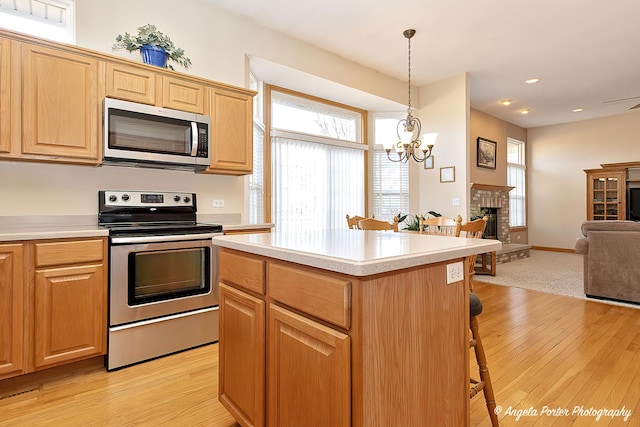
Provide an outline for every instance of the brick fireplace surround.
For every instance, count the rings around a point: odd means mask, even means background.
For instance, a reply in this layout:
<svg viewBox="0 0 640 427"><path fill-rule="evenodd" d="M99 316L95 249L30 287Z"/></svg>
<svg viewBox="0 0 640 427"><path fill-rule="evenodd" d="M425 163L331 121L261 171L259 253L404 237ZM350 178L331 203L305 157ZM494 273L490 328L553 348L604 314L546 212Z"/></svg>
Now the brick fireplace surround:
<svg viewBox="0 0 640 427"><path fill-rule="evenodd" d="M472 184L470 194L470 211L472 215L476 215L480 213L482 208L497 208L497 234L498 238L503 244L503 249L496 254L496 263L502 263L512 261L530 256L530 246L521 244L512 244L511 240L509 222L509 191L514 187L504 186L498 186L482 184Z"/></svg>

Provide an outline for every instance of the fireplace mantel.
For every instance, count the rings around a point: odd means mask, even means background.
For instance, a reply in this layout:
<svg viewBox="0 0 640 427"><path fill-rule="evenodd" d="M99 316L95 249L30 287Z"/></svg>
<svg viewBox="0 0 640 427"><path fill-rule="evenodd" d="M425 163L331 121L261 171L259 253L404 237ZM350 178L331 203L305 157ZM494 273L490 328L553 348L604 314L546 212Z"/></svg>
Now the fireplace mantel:
<svg viewBox="0 0 640 427"><path fill-rule="evenodd" d="M509 192L514 188L516 187L508 186L501 186L486 184L472 183L471 185L471 189L480 190L489 190L499 192L504 191Z"/></svg>

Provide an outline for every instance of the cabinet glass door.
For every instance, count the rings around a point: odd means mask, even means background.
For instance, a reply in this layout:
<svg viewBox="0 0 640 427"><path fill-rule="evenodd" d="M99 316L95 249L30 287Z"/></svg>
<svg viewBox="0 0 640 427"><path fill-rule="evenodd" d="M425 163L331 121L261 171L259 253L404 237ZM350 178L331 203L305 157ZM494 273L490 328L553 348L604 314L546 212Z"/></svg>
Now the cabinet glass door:
<svg viewBox="0 0 640 427"><path fill-rule="evenodd" d="M593 187L593 204L592 211L594 220L614 220L618 219L619 199L619 183L617 177L599 177L593 179L592 183Z"/></svg>

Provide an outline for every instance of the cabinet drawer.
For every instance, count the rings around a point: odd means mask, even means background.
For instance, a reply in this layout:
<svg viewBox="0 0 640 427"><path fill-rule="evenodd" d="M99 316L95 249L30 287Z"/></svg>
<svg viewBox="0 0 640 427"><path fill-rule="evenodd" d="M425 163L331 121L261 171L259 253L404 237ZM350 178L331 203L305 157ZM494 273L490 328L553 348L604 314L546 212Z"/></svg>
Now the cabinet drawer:
<svg viewBox="0 0 640 427"><path fill-rule="evenodd" d="M104 257L104 239L96 239L94 240L66 241L39 243L35 243L35 262L36 268L56 265L73 264L77 264L93 262L101 262Z"/></svg>
<svg viewBox="0 0 640 427"><path fill-rule="evenodd" d="M351 282L343 279L301 270L276 263L269 263L268 267L269 287L269 294L271 298L308 314L346 329L350 328L351 296Z"/></svg>
<svg viewBox="0 0 640 427"><path fill-rule="evenodd" d="M263 295L265 294L265 261L247 256L234 253L222 250L219 256L219 275L220 281Z"/></svg>

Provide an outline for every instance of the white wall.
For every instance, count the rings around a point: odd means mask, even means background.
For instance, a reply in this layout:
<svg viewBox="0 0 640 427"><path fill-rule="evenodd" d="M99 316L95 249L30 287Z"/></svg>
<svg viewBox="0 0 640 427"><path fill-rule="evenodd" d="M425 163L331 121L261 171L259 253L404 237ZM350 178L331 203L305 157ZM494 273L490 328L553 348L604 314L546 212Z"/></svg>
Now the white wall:
<svg viewBox="0 0 640 427"><path fill-rule="evenodd" d="M420 88L421 108L418 113L422 123L422 133L437 132L438 137L433 150L434 160L434 168L425 170L422 164L412 164L410 171L411 184L410 188L411 212L424 214L432 210L445 216L454 218L458 215L468 219L469 175L469 152L468 148L469 134L468 124L469 112L469 98L468 75L462 74ZM440 183L440 167L455 166L455 182L447 183ZM460 206L453 206L452 201L455 197L460 200Z"/></svg>
<svg viewBox="0 0 640 427"><path fill-rule="evenodd" d="M223 12L204 0L108 0L83 0L77 2L77 44L83 47L140 61L139 54L110 50L116 36L125 32L133 33L142 25L152 23L171 38L176 45L184 49L194 64L188 72L175 65L178 71L246 88L248 72L247 57L259 57L383 98L403 103L406 92L406 84L325 51L256 25L245 19ZM71 214L97 214L97 191L103 189L196 191L199 197L199 213L244 213L244 178L212 175L197 175L185 172L113 167L93 167L0 161L0 215ZM212 199L225 199L225 208L212 208Z"/></svg>
<svg viewBox="0 0 640 427"><path fill-rule="evenodd" d="M600 164L635 161L640 161L640 110L635 110L620 115L559 125L528 129L527 160L528 198L529 243L535 246L574 249L576 240L580 235L580 226L586 218L586 176L583 169L599 168Z"/></svg>

